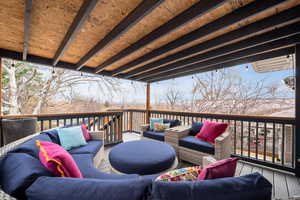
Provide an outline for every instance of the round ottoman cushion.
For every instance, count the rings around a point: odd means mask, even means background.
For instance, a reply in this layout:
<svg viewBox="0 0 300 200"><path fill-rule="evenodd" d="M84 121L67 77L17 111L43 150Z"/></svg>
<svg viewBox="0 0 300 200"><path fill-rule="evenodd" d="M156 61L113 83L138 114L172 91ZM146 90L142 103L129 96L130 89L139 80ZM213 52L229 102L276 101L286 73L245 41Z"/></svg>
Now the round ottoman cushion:
<svg viewBox="0 0 300 200"><path fill-rule="evenodd" d="M132 141L119 144L114 147L109 154L109 160L112 167L120 172L128 174L138 174L142 175L151 174L155 174L166 170L170 168L173 164L176 158L176 153L172 146L168 144L162 142L149 140L140 140L136 141Z"/></svg>

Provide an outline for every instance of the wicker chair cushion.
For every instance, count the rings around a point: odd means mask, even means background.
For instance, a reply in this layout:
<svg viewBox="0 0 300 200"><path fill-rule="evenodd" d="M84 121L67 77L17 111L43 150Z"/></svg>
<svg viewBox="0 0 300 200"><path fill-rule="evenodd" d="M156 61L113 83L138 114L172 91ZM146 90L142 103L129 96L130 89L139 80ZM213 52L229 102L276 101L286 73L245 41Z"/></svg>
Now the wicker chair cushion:
<svg viewBox="0 0 300 200"><path fill-rule="evenodd" d="M215 151L215 149L213 145L207 142L200 139L196 138L193 136L188 136L181 138L179 141L179 146L180 146L194 150L213 155Z"/></svg>
<svg viewBox="0 0 300 200"><path fill-rule="evenodd" d="M152 185L152 192L151 199L160 200L172 200L195 199L231 200L251 200L258 199L271 200L272 196L272 186L270 182L258 173L254 173L248 175L237 177L224 178L207 180L203 181L184 181L172 182L154 181Z"/></svg>
<svg viewBox="0 0 300 200"><path fill-rule="evenodd" d="M41 164L39 160L25 153L9 153L0 161L0 173L1 171L0 180L0 184L3 190L7 193L14 197L21 199L25 199L25 190L40 176L52 176L52 174Z"/></svg>
<svg viewBox="0 0 300 200"><path fill-rule="evenodd" d="M36 136L24 143L19 145L13 150L10 152L19 152L26 153L38 159L39 157L39 151L38 147L37 147L35 142L36 140L52 142L52 141L48 135L44 134L41 134Z"/></svg>
<svg viewBox="0 0 300 200"><path fill-rule="evenodd" d="M100 149L103 145L103 141L101 140L92 140L87 142L87 145L82 146L70 149L69 152L69 153L74 154L91 154L95 156L96 154Z"/></svg>
<svg viewBox="0 0 300 200"><path fill-rule="evenodd" d="M203 125L203 123L201 122L192 122L192 124L191 128L189 132L189 135L195 136L198 132L199 133Z"/></svg>
<svg viewBox="0 0 300 200"><path fill-rule="evenodd" d="M146 131L148 132L144 132L143 135L145 137L146 137L157 140L162 141L164 141L165 133L163 132L158 132L150 131Z"/></svg>

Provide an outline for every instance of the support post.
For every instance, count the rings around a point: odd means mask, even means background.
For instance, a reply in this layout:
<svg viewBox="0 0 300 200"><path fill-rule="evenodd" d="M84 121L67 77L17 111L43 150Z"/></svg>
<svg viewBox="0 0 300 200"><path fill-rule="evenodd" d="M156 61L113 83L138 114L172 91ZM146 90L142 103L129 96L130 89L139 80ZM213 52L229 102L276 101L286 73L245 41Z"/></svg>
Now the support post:
<svg viewBox="0 0 300 200"><path fill-rule="evenodd" d="M149 124L150 122L150 83L147 83L146 90L146 123Z"/></svg>
<svg viewBox="0 0 300 200"><path fill-rule="evenodd" d="M295 68L296 74L296 79L295 98L295 115L296 123L295 140L295 145L294 149L295 153L295 173L297 177L300 177L300 44L297 44L295 48L295 58L296 64Z"/></svg>
<svg viewBox="0 0 300 200"><path fill-rule="evenodd" d="M2 114L2 59L0 56L0 147L3 146L3 136L2 132L3 134L2 129L2 116L1 118Z"/></svg>

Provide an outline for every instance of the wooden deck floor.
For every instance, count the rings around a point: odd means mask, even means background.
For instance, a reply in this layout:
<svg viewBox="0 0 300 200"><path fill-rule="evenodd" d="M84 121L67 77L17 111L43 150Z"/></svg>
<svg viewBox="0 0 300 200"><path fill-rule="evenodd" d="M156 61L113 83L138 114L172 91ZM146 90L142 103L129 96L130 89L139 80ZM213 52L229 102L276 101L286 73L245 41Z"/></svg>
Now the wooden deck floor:
<svg viewBox="0 0 300 200"><path fill-rule="evenodd" d="M273 185L273 199L279 200L294 199L300 199L300 179L290 174L285 173L267 168L261 166L243 162L239 162L237 168L236 172L236 176L244 175L255 172L258 172L264 175ZM106 158L100 166L100 170L111 173L110 169L110 165L107 157L108 153L112 147L106 147L105 150L106 154ZM129 141L136 140L140 140L140 135L133 133L124 133L123 138L124 142ZM179 162L178 168L187 167L193 165L186 162Z"/></svg>

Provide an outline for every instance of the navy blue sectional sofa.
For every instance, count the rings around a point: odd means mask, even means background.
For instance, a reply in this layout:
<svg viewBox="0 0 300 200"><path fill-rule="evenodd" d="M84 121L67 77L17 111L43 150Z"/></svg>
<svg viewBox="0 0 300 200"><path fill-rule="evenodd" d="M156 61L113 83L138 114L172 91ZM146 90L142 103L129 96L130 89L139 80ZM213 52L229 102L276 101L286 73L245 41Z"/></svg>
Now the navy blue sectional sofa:
<svg viewBox="0 0 300 200"><path fill-rule="evenodd" d="M86 145L69 151L83 174L84 179L54 177L40 162L38 158L38 149L35 144L35 140L40 140L53 142L60 145L56 130L50 130L42 133L17 146L6 154L1 156L0 165L0 182L1 190L18 199L43 200L74 200L72 199L89 200L99 199L106 200L156 200L209 199L214 200L237 199L242 199L246 200L251 199L271 199L271 194L272 186L264 177L257 173L241 177L203 181L185 182L175 182L169 183L152 181L159 175L150 175L140 176L136 174L124 175L104 173L95 168L95 159L103 147L103 141L99 140L92 140Z"/></svg>
<svg viewBox="0 0 300 200"><path fill-rule="evenodd" d="M150 125L146 124L147 125L142 125L142 133L143 137L147 138L148 139L158 140L161 141L165 141L165 133L163 132L155 132L154 130L150 130ZM174 127L179 126L181 125L181 121L176 119L176 120L167 119L163 119L163 123L170 123L170 128Z"/></svg>

